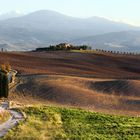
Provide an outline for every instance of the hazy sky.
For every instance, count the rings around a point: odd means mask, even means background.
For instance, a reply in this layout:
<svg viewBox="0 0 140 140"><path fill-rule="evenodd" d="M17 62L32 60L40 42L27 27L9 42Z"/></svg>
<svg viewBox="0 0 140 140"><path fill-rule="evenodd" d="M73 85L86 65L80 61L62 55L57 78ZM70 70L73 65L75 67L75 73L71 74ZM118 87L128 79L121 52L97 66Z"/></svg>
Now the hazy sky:
<svg viewBox="0 0 140 140"><path fill-rule="evenodd" d="M138 25L140 26L140 0L0 0L0 13L6 13L10 11L14 11L17 10L26 13L34 11L43 9L44 10L54 10L64 14L76 17L84 17L97 16L104 17L116 20L133 24Z"/></svg>

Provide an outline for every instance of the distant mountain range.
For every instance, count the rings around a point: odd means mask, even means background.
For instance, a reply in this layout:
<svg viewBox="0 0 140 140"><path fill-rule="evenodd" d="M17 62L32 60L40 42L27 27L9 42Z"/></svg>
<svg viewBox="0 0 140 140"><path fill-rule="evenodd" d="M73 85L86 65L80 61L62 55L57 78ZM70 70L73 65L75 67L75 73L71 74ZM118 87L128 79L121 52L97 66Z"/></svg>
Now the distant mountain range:
<svg viewBox="0 0 140 140"><path fill-rule="evenodd" d="M12 12L4 13L0 13L0 20L4 20L17 17L23 16L24 14L19 11L10 11Z"/></svg>
<svg viewBox="0 0 140 140"><path fill-rule="evenodd" d="M117 50L136 51L140 51L140 28L136 27L126 24L105 19L105 18L96 17L86 18L76 18L68 16L53 11L44 10L38 11L27 15L9 18L5 20L0 20L0 48L5 48L9 50L28 50L33 49L37 47L45 47L49 45L64 42L68 42L76 44L87 44L92 46L95 48L112 49Z"/></svg>

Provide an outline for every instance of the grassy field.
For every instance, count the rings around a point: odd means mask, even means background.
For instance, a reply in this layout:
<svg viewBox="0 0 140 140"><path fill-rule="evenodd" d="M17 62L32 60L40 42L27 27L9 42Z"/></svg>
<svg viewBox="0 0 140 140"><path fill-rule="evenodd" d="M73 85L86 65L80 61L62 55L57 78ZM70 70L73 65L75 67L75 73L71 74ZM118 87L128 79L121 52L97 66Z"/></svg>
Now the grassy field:
<svg viewBox="0 0 140 140"><path fill-rule="evenodd" d="M27 119L23 122L22 122L15 128L10 131L3 139L4 140L48 140L46 139L55 140L61 140L65 139L70 140L120 140L139 140L140 138L140 118L131 117L117 116L106 115L97 113L90 112L79 109L70 109L54 107L36 106L38 107L27 107L19 110L25 112L27 116Z"/></svg>

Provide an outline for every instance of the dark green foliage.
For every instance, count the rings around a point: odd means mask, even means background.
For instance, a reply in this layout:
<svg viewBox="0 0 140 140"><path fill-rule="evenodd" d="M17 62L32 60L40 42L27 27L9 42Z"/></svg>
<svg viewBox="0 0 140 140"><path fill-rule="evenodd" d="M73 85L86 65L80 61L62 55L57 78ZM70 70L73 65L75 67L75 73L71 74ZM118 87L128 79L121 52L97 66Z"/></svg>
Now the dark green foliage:
<svg viewBox="0 0 140 140"><path fill-rule="evenodd" d="M37 48L36 51L53 51L66 50L88 50L86 49L91 50L91 47L90 47L86 45L76 46L69 44L65 43L61 43L57 45L52 45L48 47L41 48Z"/></svg>
<svg viewBox="0 0 140 140"><path fill-rule="evenodd" d="M9 90L8 81L8 77L6 73L4 72L0 72L0 97L3 97L7 98L8 96Z"/></svg>

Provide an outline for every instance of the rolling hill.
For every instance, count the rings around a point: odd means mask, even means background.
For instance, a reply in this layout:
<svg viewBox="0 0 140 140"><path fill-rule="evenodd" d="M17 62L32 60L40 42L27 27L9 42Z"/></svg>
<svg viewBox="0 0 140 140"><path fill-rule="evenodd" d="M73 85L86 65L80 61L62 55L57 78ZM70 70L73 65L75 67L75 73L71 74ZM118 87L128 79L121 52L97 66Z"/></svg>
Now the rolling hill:
<svg viewBox="0 0 140 140"><path fill-rule="evenodd" d="M19 52L5 53L0 53L0 63L2 63L9 62L13 67L15 69L21 74L48 74L67 75L80 76L87 77L100 78L131 79L139 79L140 77L140 59L139 55L137 56L114 55L110 54L101 54L95 53L65 52L62 51L58 52L27 52L23 53Z"/></svg>
<svg viewBox="0 0 140 140"><path fill-rule="evenodd" d="M109 113L114 114L140 115L140 113L139 109L140 105L140 96L139 92L140 84L139 80L122 80L108 79L88 78L76 77L72 76L48 75L30 75L26 76L20 76L18 85L12 90L9 99L24 104L37 104L37 103L61 105L66 106L71 106L81 108L85 108L89 110L93 110L96 111Z"/></svg>
<svg viewBox="0 0 140 140"><path fill-rule="evenodd" d="M140 105L140 96L139 92L140 84L139 78L140 80L140 56L126 55L108 54L110 53L99 54L95 52L94 53L66 52L63 51L61 52L13 52L9 53L9 52L0 53L0 63L8 62L12 65L13 69L18 70L18 75L17 84L10 90L10 94L9 98L10 100L25 104L43 103L44 104L57 104L65 106L70 106L84 108L91 110L102 112L120 114L135 115L139 115L140 113L139 109Z"/></svg>

